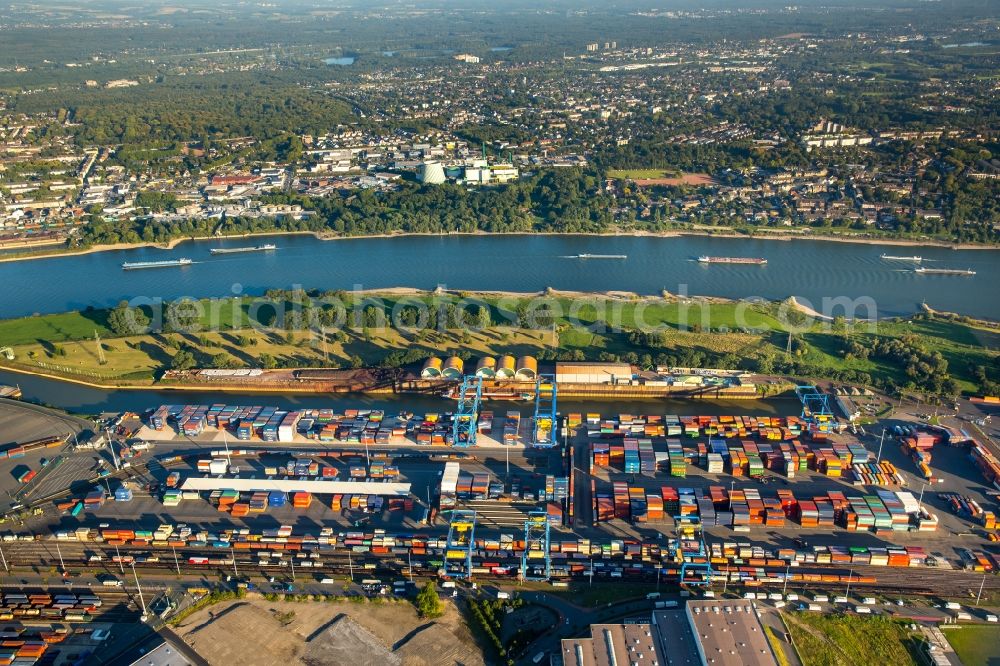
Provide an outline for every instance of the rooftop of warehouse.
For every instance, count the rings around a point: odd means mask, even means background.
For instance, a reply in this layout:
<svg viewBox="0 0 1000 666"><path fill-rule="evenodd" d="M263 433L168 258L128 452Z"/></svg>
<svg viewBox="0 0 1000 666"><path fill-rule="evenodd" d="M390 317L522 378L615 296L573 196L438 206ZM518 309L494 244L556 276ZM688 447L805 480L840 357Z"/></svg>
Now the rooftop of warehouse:
<svg viewBox="0 0 1000 666"><path fill-rule="evenodd" d="M683 609L655 611L652 616L653 623L659 643L660 651L665 655L665 659L659 663L665 666L700 666L701 662L694 637Z"/></svg>
<svg viewBox="0 0 1000 666"><path fill-rule="evenodd" d="M711 663L721 666L777 666L777 662L752 602L745 600L706 600L688 602L686 612L707 660Z"/></svg>
<svg viewBox="0 0 1000 666"><path fill-rule="evenodd" d="M666 663L650 624L593 624L591 628L591 638L565 639L561 643L563 666L614 666L618 664L634 663L639 659L650 666Z"/></svg>
<svg viewBox="0 0 1000 666"><path fill-rule="evenodd" d="M556 370L557 374L571 374L575 373L584 374L589 374L601 372L605 372L618 375L628 374L632 374L632 366L627 363L582 362L566 362L560 361L556 363Z"/></svg>

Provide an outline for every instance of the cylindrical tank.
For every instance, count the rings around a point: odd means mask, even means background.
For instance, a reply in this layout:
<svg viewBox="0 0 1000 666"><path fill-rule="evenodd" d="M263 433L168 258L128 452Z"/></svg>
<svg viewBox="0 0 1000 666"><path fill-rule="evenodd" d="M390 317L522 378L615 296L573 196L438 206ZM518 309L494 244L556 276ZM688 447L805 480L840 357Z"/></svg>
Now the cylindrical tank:
<svg viewBox="0 0 1000 666"><path fill-rule="evenodd" d="M421 182L427 184L443 184L446 180L445 173L441 164L437 162L424 162L419 169L418 177Z"/></svg>
<svg viewBox="0 0 1000 666"><path fill-rule="evenodd" d="M533 381L537 378L537 360L531 356L522 356L517 359L516 368L516 378L520 380Z"/></svg>
<svg viewBox="0 0 1000 666"><path fill-rule="evenodd" d="M421 378L440 378L442 374L443 361L438 357L431 356L427 359L424 364L421 371Z"/></svg>
<svg viewBox="0 0 1000 666"><path fill-rule="evenodd" d="M445 359L441 372L443 377L449 379L460 379L463 375L464 365L464 361L460 358L456 356L452 356Z"/></svg>
<svg viewBox="0 0 1000 666"><path fill-rule="evenodd" d="M483 378L493 378L496 374L496 367L497 363L495 358L487 356L479 359L476 368L476 375Z"/></svg>
<svg viewBox="0 0 1000 666"><path fill-rule="evenodd" d="M510 355L504 355L499 358L496 370L496 379L514 379L516 372L516 360L514 356Z"/></svg>

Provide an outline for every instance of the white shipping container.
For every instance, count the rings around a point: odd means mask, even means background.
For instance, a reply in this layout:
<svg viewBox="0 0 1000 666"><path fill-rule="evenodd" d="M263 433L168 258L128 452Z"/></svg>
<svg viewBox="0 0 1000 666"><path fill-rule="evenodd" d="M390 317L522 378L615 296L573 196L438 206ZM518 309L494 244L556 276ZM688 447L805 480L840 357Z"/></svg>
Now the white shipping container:
<svg viewBox="0 0 1000 666"><path fill-rule="evenodd" d="M460 468L459 463L455 462L448 462L445 465L441 481L441 494L446 495L454 495L457 491L457 484Z"/></svg>

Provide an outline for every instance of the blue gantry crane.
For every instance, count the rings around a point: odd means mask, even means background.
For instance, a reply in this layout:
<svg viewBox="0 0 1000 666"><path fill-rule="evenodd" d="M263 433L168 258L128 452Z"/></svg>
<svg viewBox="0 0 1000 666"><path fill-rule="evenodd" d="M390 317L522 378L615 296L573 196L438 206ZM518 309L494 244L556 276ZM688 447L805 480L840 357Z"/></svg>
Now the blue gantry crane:
<svg viewBox="0 0 1000 666"><path fill-rule="evenodd" d="M815 385L801 385L796 387L795 392L802 404L801 418L810 432L820 432L824 433L833 431L837 423L829 403L829 395L820 391Z"/></svg>
<svg viewBox="0 0 1000 666"><path fill-rule="evenodd" d="M446 544L444 567L446 576L461 579L469 579L472 575L472 557L475 546L476 511L467 510L453 510L451 514Z"/></svg>
<svg viewBox="0 0 1000 666"><path fill-rule="evenodd" d="M684 516L675 516L677 547L676 559L680 564L680 585L708 585L712 582L713 576L710 555L704 536L704 530L699 517L686 515Z"/></svg>
<svg viewBox="0 0 1000 666"><path fill-rule="evenodd" d="M557 445L557 387L555 375L551 374L539 374L536 379L535 400L535 410L532 425L532 436L531 443L533 447L542 448L551 448Z"/></svg>
<svg viewBox="0 0 1000 666"><path fill-rule="evenodd" d="M457 398L457 406L453 422L452 442L455 447L468 447L475 446L478 431L477 422L479 409L482 396L482 381L478 376L465 375L458 389Z"/></svg>
<svg viewBox="0 0 1000 666"><path fill-rule="evenodd" d="M534 511L529 513L524 526L524 539L525 545L522 554L521 568L520 572L522 580L537 581L547 581L551 578L550 526L546 512L542 511Z"/></svg>

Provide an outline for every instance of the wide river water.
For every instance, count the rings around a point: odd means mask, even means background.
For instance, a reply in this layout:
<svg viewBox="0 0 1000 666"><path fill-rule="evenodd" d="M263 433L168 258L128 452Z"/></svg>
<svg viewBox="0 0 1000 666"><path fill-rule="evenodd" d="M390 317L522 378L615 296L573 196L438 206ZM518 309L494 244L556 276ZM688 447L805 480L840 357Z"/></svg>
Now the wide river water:
<svg viewBox="0 0 1000 666"><path fill-rule="evenodd" d="M0 263L0 281L4 286L0 306L0 318L109 306L136 297L171 299L260 293L269 288L335 289L404 287L531 292L547 288L584 291L622 290L654 295L663 291L700 296L784 298L796 296L822 311L823 298L872 298L879 317L916 313L922 301L936 309L1000 320L1000 251L858 244L805 240L786 241L686 236L665 238L621 236L422 236L322 241L306 235L183 242L172 250L142 248L35 260ZM881 254L923 257L926 268L973 269L975 276L918 274L914 262L880 259ZM195 260L190 266L123 271L121 263L182 258ZM699 255L767 258L767 265L698 264ZM211 256L210 248L250 246L274 242L277 251ZM627 254L627 259L570 259L577 254Z"/></svg>

